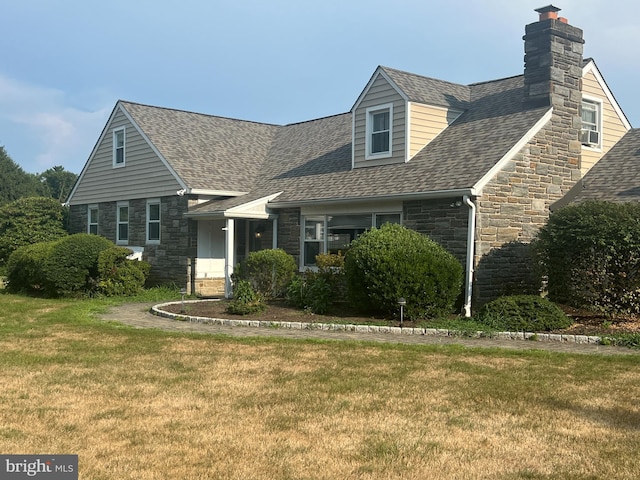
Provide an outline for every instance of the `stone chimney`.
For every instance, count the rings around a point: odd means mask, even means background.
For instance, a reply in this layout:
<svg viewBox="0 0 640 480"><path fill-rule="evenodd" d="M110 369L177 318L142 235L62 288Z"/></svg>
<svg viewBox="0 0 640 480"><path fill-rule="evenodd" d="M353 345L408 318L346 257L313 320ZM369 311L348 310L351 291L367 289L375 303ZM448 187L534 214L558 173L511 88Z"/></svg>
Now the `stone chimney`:
<svg viewBox="0 0 640 480"><path fill-rule="evenodd" d="M539 21L526 26L524 40L525 45L524 96L525 106L529 108L548 106L553 108L551 124L546 132L547 151L553 152L554 165L572 170L570 177L572 182L579 178L581 159L581 145L579 141L579 135L582 123L581 116L583 47L584 43L582 30L570 25L566 19L558 16L559 8L550 5L536 10L540 16Z"/></svg>
<svg viewBox="0 0 640 480"><path fill-rule="evenodd" d="M566 18L558 17L559 8L551 5L535 10L539 13L539 21L526 26L524 39L525 45L525 67L524 71L525 101L530 107L549 105L555 108L568 107L575 109L577 116L581 100L581 85L583 54L583 33L581 29L569 25Z"/></svg>

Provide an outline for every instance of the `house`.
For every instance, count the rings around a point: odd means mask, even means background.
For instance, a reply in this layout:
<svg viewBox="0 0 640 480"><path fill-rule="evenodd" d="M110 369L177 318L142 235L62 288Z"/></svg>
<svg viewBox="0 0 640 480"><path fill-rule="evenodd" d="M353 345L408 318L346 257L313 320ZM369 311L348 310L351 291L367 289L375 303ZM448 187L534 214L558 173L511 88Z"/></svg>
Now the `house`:
<svg viewBox="0 0 640 480"><path fill-rule="evenodd" d="M397 222L430 236L458 257L466 269L464 312L470 316L472 300L480 302L502 294L531 288L524 247L547 220L551 205L561 199L631 128L593 60L583 58L583 31L557 16L559 9L551 5L537 10L540 19L524 29L525 68L521 75L465 86L380 66L374 72L349 112L290 125L271 125L118 101L69 197L71 230L96 233L135 250L151 263L153 282L173 282L203 296L230 294L230 279L235 265L251 251L280 247L295 256L301 270L314 267L316 253L342 251L357 234L386 222Z"/></svg>

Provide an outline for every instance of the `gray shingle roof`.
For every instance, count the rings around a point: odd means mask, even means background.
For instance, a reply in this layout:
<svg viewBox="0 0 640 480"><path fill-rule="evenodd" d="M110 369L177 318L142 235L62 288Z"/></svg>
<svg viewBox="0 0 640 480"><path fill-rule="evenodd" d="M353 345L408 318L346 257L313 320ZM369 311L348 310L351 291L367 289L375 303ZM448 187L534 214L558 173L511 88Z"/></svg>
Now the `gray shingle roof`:
<svg viewBox="0 0 640 480"><path fill-rule="evenodd" d="M640 201L640 129L632 129L627 132L589 171L585 176L572 190L567 196L567 200L575 202L583 202L589 200L603 200L615 202L621 202ZM562 205L558 204L556 208Z"/></svg>
<svg viewBox="0 0 640 480"><path fill-rule="evenodd" d="M166 159L191 188L249 192L246 196L211 201L193 208L193 212L215 212L282 191L276 202L298 202L366 198L380 196L396 196L472 188L542 117L549 108L525 109L523 105L523 76L464 86L381 67L412 101L465 108L463 114L407 163L352 169L352 114L348 113L285 126L268 125L123 102L123 105Z"/></svg>
<svg viewBox="0 0 640 480"><path fill-rule="evenodd" d="M351 169L351 114L346 114L285 127L278 133L263 169L257 186L259 190L283 191L277 202L333 199L412 194L416 193L471 188L507 153L544 114L547 109L522 110L522 76L507 79L471 86L469 109L407 163L365 168Z"/></svg>
<svg viewBox="0 0 640 480"><path fill-rule="evenodd" d="M468 106L470 98L471 90L469 86L457 84L414 74L382 66L381 68L388 76L408 97L409 101L431 105L455 108L465 110Z"/></svg>
<svg viewBox="0 0 640 480"><path fill-rule="evenodd" d="M250 191L253 186L256 176L266 156L278 127L273 125L238 120L171 109L155 107L121 101L120 103L137 123L153 144L190 188L197 189L236 191Z"/></svg>

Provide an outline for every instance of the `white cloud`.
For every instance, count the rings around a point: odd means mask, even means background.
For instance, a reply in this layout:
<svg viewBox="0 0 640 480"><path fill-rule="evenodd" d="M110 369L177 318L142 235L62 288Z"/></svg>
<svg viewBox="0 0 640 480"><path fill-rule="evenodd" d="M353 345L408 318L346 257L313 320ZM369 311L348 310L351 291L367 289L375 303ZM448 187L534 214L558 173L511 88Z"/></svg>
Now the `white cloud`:
<svg viewBox="0 0 640 480"><path fill-rule="evenodd" d="M73 99L60 90L20 82L0 74L0 131L9 136L1 139L13 159L25 170L31 172L41 172L53 166L62 165L66 170L79 173L111 111L112 105L102 101L103 106L85 111L72 106ZM96 97L105 97L101 93L95 93Z"/></svg>

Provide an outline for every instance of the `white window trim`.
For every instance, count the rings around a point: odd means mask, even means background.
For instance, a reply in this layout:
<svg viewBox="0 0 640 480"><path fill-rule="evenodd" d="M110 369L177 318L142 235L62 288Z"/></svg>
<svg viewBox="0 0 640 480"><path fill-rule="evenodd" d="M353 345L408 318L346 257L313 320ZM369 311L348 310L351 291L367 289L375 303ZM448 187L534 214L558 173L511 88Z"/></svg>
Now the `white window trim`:
<svg viewBox="0 0 640 480"><path fill-rule="evenodd" d="M582 148L593 151L601 152L603 144L603 118L604 114L603 109L604 108L602 99L582 94L582 102L591 103L597 105L597 132L599 133L598 137L599 143L595 146L591 146L582 144Z"/></svg>
<svg viewBox="0 0 640 480"><path fill-rule="evenodd" d="M146 206L146 244L151 245L157 245L161 243L161 230L162 222L161 203L160 199L148 199ZM159 239L149 239L149 226L152 221L150 219L150 205L159 205L159 219L152 222L154 223L159 223L159 228L158 232L159 234Z"/></svg>
<svg viewBox="0 0 640 480"><path fill-rule="evenodd" d="M299 266L299 271L309 270L316 271L318 266L312 265L305 265L305 243L321 243L321 254L327 253L328 247L328 229L329 217L333 216L352 215L371 215L371 228L376 228L377 215L386 215L390 214L399 215L400 221L400 225L404 224L402 211L396 209L387 211L385 208L372 212L368 209L365 211L357 211L359 210L345 212L340 209L336 212L324 213L314 213L308 212L301 215L300 222L300 244L301 252ZM305 235L306 218L323 217L322 238L318 240L306 240Z"/></svg>
<svg viewBox="0 0 640 480"><path fill-rule="evenodd" d="M126 166L126 127L119 127L121 128L114 129L112 137L113 148L112 149L112 160L113 168L120 168ZM119 133L123 133L123 144L122 148L123 154L123 159L122 163L117 163L117 138Z"/></svg>
<svg viewBox="0 0 640 480"><path fill-rule="evenodd" d="M365 148L365 159L369 160L385 158L390 158L393 154L393 103L389 103L367 108L366 111L366 125ZM372 153L372 142L371 142L373 123L373 115L380 112L385 111L386 109L389 113L389 150L385 152Z"/></svg>
<svg viewBox="0 0 640 480"><path fill-rule="evenodd" d="M96 234L98 233L99 223L99 206L96 204L90 204L87 208L87 233L91 234L91 226L94 225L96 226ZM91 210L95 210L94 209L98 211L98 218L96 222L92 223L91 220L92 220L91 215Z"/></svg>
<svg viewBox="0 0 640 480"><path fill-rule="evenodd" d="M126 223L129 227L129 219L130 211L127 212L127 222L122 222L120 218L120 208L125 207L129 210L129 201L121 201L116 203L116 214L117 218L116 227L116 244L121 245L128 245L129 241L129 228L127 228L127 239L120 239L120 225Z"/></svg>

